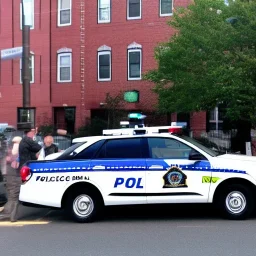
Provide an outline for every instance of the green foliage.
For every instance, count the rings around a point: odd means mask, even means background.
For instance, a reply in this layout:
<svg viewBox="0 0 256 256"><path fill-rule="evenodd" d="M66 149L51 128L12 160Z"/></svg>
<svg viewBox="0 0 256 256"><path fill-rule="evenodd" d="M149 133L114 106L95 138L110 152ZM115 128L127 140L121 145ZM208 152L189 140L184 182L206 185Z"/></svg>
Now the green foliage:
<svg viewBox="0 0 256 256"><path fill-rule="evenodd" d="M108 118L107 127L108 129L119 128L119 124L123 117L126 112L124 110L125 104L124 97L124 93L125 92L121 91L116 94L117 95L112 95L109 93L106 94L106 96L105 103L106 101L105 109L107 110L108 114Z"/></svg>
<svg viewBox="0 0 256 256"><path fill-rule="evenodd" d="M224 4L224 0L196 0L187 8L178 8L169 23L176 31L175 35L171 37L169 41L161 44L155 49L155 56L158 63L158 69L150 71L145 75L145 79L156 83L154 90L159 96L159 102L158 107L160 111L164 113L177 112L186 112L206 110L211 110L219 103L225 104L227 108L227 117L232 120L244 119L256 123L256 118L256 16L256 0L249 0L245 1L239 0L234 1L230 0L228 6Z"/></svg>

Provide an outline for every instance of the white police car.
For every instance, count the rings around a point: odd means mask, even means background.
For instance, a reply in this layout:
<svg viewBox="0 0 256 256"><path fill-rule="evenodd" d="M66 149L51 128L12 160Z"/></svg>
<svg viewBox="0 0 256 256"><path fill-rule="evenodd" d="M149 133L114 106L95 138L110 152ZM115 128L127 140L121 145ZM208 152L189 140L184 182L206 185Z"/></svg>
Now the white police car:
<svg viewBox="0 0 256 256"><path fill-rule="evenodd" d="M101 210L103 206L118 205L177 203L214 203L225 216L231 219L244 219L250 216L254 208L254 199L256 183L255 157L227 154L221 155L203 146L194 140L181 134L174 134L181 130L172 126L167 133L165 129L119 129L119 133L112 131L112 135L92 137L88 140L81 139L55 159L47 161L30 161L21 170L22 182L19 199L23 204L49 206L47 207L65 208L77 222L91 222Z"/></svg>

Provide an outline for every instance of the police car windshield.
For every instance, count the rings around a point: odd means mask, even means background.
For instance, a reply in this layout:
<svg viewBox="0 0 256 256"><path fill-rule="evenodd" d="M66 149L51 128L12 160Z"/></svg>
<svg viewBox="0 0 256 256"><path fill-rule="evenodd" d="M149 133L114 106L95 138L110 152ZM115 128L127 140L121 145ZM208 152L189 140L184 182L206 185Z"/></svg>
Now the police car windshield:
<svg viewBox="0 0 256 256"><path fill-rule="evenodd" d="M57 159L61 159L64 158L72 153L75 149L79 147L86 142L80 142L78 143L77 143L66 149Z"/></svg>
<svg viewBox="0 0 256 256"><path fill-rule="evenodd" d="M186 135L180 135L182 136L177 136L183 139L196 146L208 154L213 157L215 157L219 155L221 155L221 153L216 150L216 151L209 148L205 146L199 141L190 137L184 136Z"/></svg>

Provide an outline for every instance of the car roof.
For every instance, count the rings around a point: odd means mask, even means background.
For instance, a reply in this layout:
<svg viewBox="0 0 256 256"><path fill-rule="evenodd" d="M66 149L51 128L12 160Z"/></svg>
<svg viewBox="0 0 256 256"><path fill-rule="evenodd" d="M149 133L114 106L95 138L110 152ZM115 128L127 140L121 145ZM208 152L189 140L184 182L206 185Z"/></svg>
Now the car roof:
<svg viewBox="0 0 256 256"><path fill-rule="evenodd" d="M145 137L168 137L172 138L176 137L176 136L169 133L149 133L151 134L147 134L129 135L116 135L110 136L112 135L106 136L92 136L76 138L72 140L72 143L88 142L93 141L97 141L103 139L123 139L128 138Z"/></svg>

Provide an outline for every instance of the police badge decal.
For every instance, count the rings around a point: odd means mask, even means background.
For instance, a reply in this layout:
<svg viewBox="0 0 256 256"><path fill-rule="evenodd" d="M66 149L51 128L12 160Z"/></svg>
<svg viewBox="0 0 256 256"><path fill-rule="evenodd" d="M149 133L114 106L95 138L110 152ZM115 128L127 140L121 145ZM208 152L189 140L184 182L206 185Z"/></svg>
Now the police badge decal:
<svg viewBox="0 0 256 256"><path fill-rule="evenodd" d="M167 168L167 172L163 177L164 181L164 185L163 188L174 188L187 187L186 182L187 177L181 170L181 169L175 166L172 167L168 169Z"/></svg>

